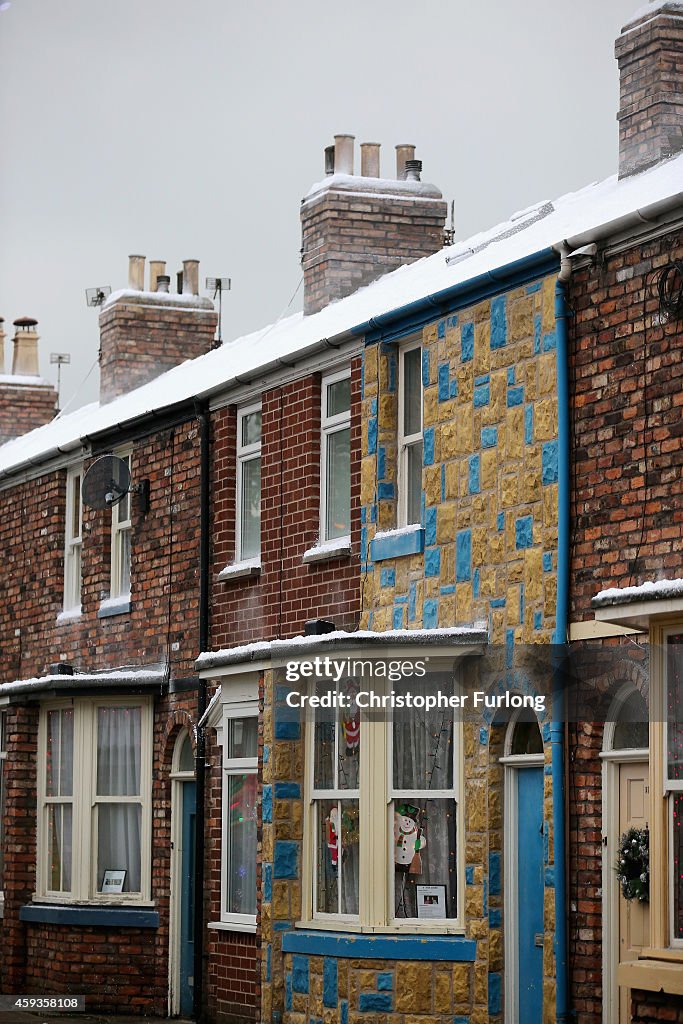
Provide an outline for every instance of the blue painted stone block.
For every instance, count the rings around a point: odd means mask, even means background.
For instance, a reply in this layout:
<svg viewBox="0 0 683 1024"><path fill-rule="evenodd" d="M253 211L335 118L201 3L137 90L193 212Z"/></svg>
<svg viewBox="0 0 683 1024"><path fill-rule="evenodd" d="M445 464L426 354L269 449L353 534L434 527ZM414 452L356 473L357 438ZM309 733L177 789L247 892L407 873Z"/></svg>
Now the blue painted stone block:
<svg viewBox="0 0 683 1024"><path fill-rule="evenodd" d="M340 1024L348 1024L348 1000L342 1000L340 1004Z"/></svg>
<svg viewBox="0 0 683 1024"><path fill-rule="evenodd" d="M441 364L438 369L438 398L439 402L447 401L449 397L449 364Z"/></svg>
<svg viewBox="0 0 683 1024"><path fill-rule="evenodd" d="M440 548L436 547L428 550L425 553L424 568L425 576L427 577L440 576Z"/></svg>
<svg viewBox="0 0 683 1024"><path fill-rule="evenodd" d="M471 530L467 530L459 531L456 536L456 582L468 582L471 578Z"/></svg>
<svg viewBox="0 0 683 1024"><path fill-rule="evenodd" d="M502 1012L502 978L501 973L489 973L488 980L488 1009L489 1015L496 1015Z"/></svg>
<svg viewBox="0 0 683 1024"><path fill-rule="evenodd" d="M480 491L480 456L477 454L469 457L468 473L469 493L472 494L478 494Z"/></svg>
<svg viewBox="0 0 683 1024"><path fill-rule="evenodd" d="M491 349L500 349L506 345L507 333L506 306L506 296L499 296L492 300L491 305L490 340L490 345Z"/></svg>
<svg viewBox="0 0 683 1024"><path fill-rule="evenodd" d="M378 409L378 401L376 397L371 400L371 415L376 416Z"/></svg>
<svg viewBox="0 0 683 1024"><path fill-rule="evenodd" d="M534 617L533 621L534 625L534 630L542 630L543 619L542 612L538 611L534 613Z"/></svg>
<svg viewBox="0 0 683 1024"><path fill-rule="evenodd" d="M276 782L274 786L274 795L276 799L301 799L301 789L299 784L294 782Z"/></svg>
<svg viewBox="0 0 683 1024"><path fill-rule="evenodd" d="M546 888L554 888L555 884L554 877L554 866L547 866L545 869L544 879Z"/></svg>
<svg viewBox="0 0 683 1024"><path fill-rule="evenodd" d="M393 482L380 482L377 487L378 499L381 500L393 500L395 497L395 486Z"/></svg>
<svg viewBox="0 0 683 1024"><path fill-rule="evenodd" d="M461 361L465 362L473 360L474 350L474 324L470 322L463 325L461 331Z"/></svg>
<svg viewBox="0 0 683 1024"><path fill-rule="evenodd" d="M491 599L490 604L490 608L501 608L505 607L506 603L506 598L494 598L496 599Z"/></svg>
<svg viewBox="0 0 683 1024"><path fill-rule="evenodd" d="M481 448L491 448L496 446L498 441L497 428L495 427L485 427L481 429Z"/></svg>
<svg viewBox="0 0 683 1024"><path fill-rule="evenodd" d="M502 920L502 913L500 909L496 908L491 908L489 911L489 924L492 928L496 927L500 927Z"/></svg>
<svg viewBox="0 0 683 1024"><path fill-rule="evenodd" d="M515 381L515 366L510 366L507 370L507 381L508 385L514 385Z"/></svg>
<svg viewBox="0 0 683 1024"><path fill-rule="evenodd" d="M526 294L529 295L536 293L541 290L542 286L542 282L537 282L526 287Z"/></svg>
<svg viewBox="0 0 683 1024"><path fill-rule="evenodd" d="M367 506L362 506L360 510L360 518L361 524L366 524L367 520Z"/></svg>
<svg viewBox="0 0 683 1024"><path fill-rule="evenodd" d="M393 975L390 973L379 973L377 976L377 991L393 991Z"/></svg>
<svg viewBox="0 0 683 1024"><path fill-rule="evenodd" d="M474 378L474 386L476 387L481 386L485 384L490 383L490 373L485 373Z"/></svg>
<svg viewBox="0 0 683 1024"><path fill-rule="evenodd" d="M534 321L534 354L539 354L541 350L541 334L542 322L540 314L535 314Z"/></svg>
<svg viewBox="0 0 683 1024"><path fill-rule="evenodd" d="M262 819L264 823L271 823L273 806L272 801L272 785L264 785L262 792Z"/></svg>
<svg viewBox="0 0 683 1024"><path fill-rule="evenodd" d="M276 840L274 850L274 856L273 873L275 879L296 879L298 875L299 842L288 840Z"/></svg>
<svg viewBox="0 0 683 1024"><path fill-rule="evenodd" d="M402 629L405 627L404 616L404 609L401 607L395 607L393 610L393 629Z"/></svg>
<svg viewBox="0 0 683 1024"><path fill-rule="evenodd" d="M542 483L545 485L557 482L558 478L558 442L555 440L543 444L542 451Z"/></svg>
<svg viewBox="0 0 683 1024"><path fill-rule="evenodd" d="M445 320L440 320L437 325L437 337L441 340L445 338L446 328Z"/></svg>
<svg viewBox="0 0 683 1024"><path fill-rule="evenodd" d="M395 351L390 351L388 363L389 371L388 389L391 394L395 393L396 389L397 363L397 355Z"/></svg>
<svg viewBox="0 0 683 1024"><path fill-rule="evenodd" d="M480 571L478 568L474 570L473 577L473 595L475 599L479 598L480 594Z"/></svg>
<svg viewBox="0 0 683 1024"><path fill-rule="evenodd" d="M499 851L491 851L489 854L489 882L491 895L499 895L501 892L501 856Z"/></svg>
<svg viewBox="0 0 683 1024"><path fill-rule="evenodd" d="M379 446L377 456L377 476L378 480L383 480L386 475L386 450L384 446Z"/></svg>
<svg viewBox="0 0 683 1024"><path fill-rule="evenodd" d="M271 945L270 942L267 946L266 955L266 981L270 983L271 977Z"/></svg>
<svg viewBox="0 0 683 1024"><path fill-rule="evenodd" d="M454 1017L452 1024L470 1024L470 1016L463 1016L459 1015Z"/></svg>
<svg viewBox="0 0 683 1024"><path fill-rule="evenodd" d="M533 543L533 516L529 515L517 519L515 523L515 529L516 549L521 549L530 548Z"/></svg>
<svg viewBox="0 0 683 1024"><path fill-rule="evenodd" d="M277 720L274 726L274 735L275 739L284 740L296 740L300 738L300 725L299 721L287 720Z"/></svg>
<svg viewBox="0 0 683 1024"><path fill-rule="evenodd" d="M428 428L424 430L423 439L423 461L425 466L433 465L435 457L435 436L433 428Z"/></svg>
<svg viewBox="0 0 683 1024"><path fill-rule="evenodd" d="M382 588L395 586L395 569L391 568L383 568L380 572L380 585Z"/></svg>
<svg viewBox="0 0 683 1024"><path fill-rule="evenodd" d="M553 565L553 558L552 553L548 552L543 554L542 561L544 571L552 571Z"/></svg>
<svg viewBox="0 0 683 1024"><path fill-rule="evenodd" d="M423 386L426 387L430 385L430 354L428 348L422 348L422 378Z"/></svg>
<svg viewBox="0 0 683 1024"><path fill-rule="evenodd" d="M486 384L474 388L473 404L475 408L486 406L490 403L490 384Z"/></svg>
<svg viewBox="0 0 683 1024"><path fill-rule="evenodd" d="M456 587L453 583L448 585L440 586L440 594L443 596L455 593L456 591Z"/></svg>
<svg viewBox="0 0 683 1024"><path fill-rule="evenodd" d="M507 406L512 407L521 406L524 402L524 389L523 385L518 387L509 387L507 393Z"/></svg>
<svg viewBox="0 0 683 1024"><path fill-rule="evenodd" d="M361 1012L390 1012L392 1009L392 997L390 993L361 993L359 999L359 1008Z"/></svg>
<svg viewBox="0 0 683 1024"><path fill-rule="evenodd" d="M466 884L474 884L474 867L471 865L467 866L465 871L466 875Z"/></svg>
<svg viewBox="0 0 683 1024"><path fill-rule="evenodd" d="M433 546L436 542L437 509L433 507L425 509L425 546Z"/></svg>
<svg viewBox="0 0 683 1024"><path fill-rule="evenodd" d="M416 584L412 581L409 586L408 605L408 617L409 621L413 621L416 616Z"/></svg>
<svg viewBox="0 0 683 1024"><path fill-rule="evenodd" d="M545 352L555 350L557 345L557 340L555 332L543 335L542 346L542 351Z"/></svg>
<svg viewBox="0 0 683 1024"><path fill-rule="evenodd" d="M323 1006L336 1008L338 996L338 976L337 959L326 957L323 964Z"/></svg>
<svg viewBox="0 0 683 1024"><path fill-rule="evenodd" d="M488 731L486 727L481 727L479 735L479 742L481 746L486 746L488 739Z"/></svg>
<svg viewBox="0 0 683 1024"><path fill-rule="evenodd" d="M434 599L428 599L424 601L423 610L423 616L424 628L429 629L436 628L438 621L438 601Z"/></svg>
<svg viewBox="0 0 683 1024"><path fill-rule="evenodd" d="M272 864L264 864L263 869L263 898L265 902L271 902L272 898L272 881L273 869Z"/></svg>
<svg viewBox="0 0 683 1024"><path fill-rule="evenodd" d="M291 1012L292 1006L292 973L287 971L285 981L285 1009Z"/></svg>
<svg viewBox="0 0 683 1024"><path fill-rule="evenodd" d="M543 741L546 743L550 741L550 726L548 722L545 722L541 728Z"/></svg>
<svg viewBox="0 0 683 1024"><path fill-rule="evenodd" d="M449 388L449 398L455 398L458 394L458 385L457 378L450 381Z"/></svg>
<svg viewBox="0 0 683 1024"><path fill-rule="evenodd" d="M368 420L368 425L367 429L368 433L368 453L373 455L376 451L377 443L377 435L378 427L376 418L373 417Z"/></svg>
<svg viewBox="0 0 683 1024"><path fill-rule="evenodd" d="M533 406L530 404L525 407L525 419L524 423L525 439L525 443L529 444L533 443L534 421L534 411Z"/></svg>
<svg viewBox="0 0 683 1024"><path fill-rule="evenodd" d="M292 956L292 988L294 992L308 994L309 990L309 957L299 954Z"/></svg>
<svg viewBox="0 0 683 1024"><path fill-rule="evenodd" d="M505 512L499 512L497 518L497 528L498 532L504 531L505 526Z"/></svg>

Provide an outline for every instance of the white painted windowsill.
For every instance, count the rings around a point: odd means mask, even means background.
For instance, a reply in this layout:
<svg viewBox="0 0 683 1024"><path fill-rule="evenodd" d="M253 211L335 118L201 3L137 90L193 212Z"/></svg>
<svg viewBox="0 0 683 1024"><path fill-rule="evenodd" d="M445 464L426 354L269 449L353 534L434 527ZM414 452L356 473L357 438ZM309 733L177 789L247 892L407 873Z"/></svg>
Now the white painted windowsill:
<svg viewBox="0 0 683 1024"><path fill-rule="evenodd" d="M337 538L323 542L305 551L302 560L306 564L314 563L331 559L345 557L349 556L351 552L351 538L347 536L345 537Z"/></svg>
<svg viewBox="0 0 683 1024"><path fill-rule="evenodd" d="M70 622L82 618L82 609L80 604L73 608L64 610L57 615L56 621L58 625Z"/></svg>
<svg viewBox="0 0 683 1024"><path fill-rule="evenodd" d="M126 613L130 611L131 605L131 599L130 594L115 596L101 601L98 611L98 618L103 618Z"/></svg>
<svg viewBox="0 0 683 1024"><path fill-rule="evenodd" d="M227 566L218 574L217 579L220 581L231 581L237 579L255 576L259 575L261 571L261 563L260 558L253 558L240 561Z"/></svg>
<svg viewBox="0 0 683 1024"><path fill-rule="evenodd" d="M208 923L206 927L210 930L249 933L256 933L256 923L243 923L218 921Z"/></svg>

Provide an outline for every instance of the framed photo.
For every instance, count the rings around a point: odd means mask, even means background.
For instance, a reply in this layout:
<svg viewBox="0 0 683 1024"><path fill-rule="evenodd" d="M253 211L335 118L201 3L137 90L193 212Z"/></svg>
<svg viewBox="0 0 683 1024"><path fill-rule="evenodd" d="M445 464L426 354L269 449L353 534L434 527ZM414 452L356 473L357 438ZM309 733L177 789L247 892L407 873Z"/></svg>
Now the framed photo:
<svg viewBox="0 0 683 1024"><path fill-rule="evenodd" d="M101 889L101 893L117 894L122 893L127 872L126 870L108 869L104 873Z"/></svg>
<svg viewBox="0 0 683 1024"><path fill-rule="evenodd" d="M445 919L447 916L446 905L446 885L416 885L417 899L417 915L419 919Z"/></svg>

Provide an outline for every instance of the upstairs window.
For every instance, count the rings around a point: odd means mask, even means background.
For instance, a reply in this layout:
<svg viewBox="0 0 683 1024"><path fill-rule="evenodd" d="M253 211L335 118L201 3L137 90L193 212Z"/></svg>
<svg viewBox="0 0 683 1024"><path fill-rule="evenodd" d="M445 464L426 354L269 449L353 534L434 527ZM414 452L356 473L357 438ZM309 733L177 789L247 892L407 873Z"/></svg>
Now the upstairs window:
<svg viewBox="0 0 683 1024"><path fill-rule="evenodd" d="M110 598L125 598L130 596L131 584L131 495L129 491L119 503L112 507L111 550L111 579ZM117 454L127 465L129 472L131 468L131 452Z"/></svg>
<svg viewBox="0 0 683 1024"><path fill-rule="evenodd" d="M398 527L421 523L421 513L423 449L422 418L423 397L422 392L422 351L419 343L410 343L399 350L398 454Z"/></svg>
<svg viewBox="0 0 683 1024"><path fill-rule="evenodd" d="M351 399L349 370L323 377L321 401L321 541L350 537L350 419Z"/></svg>
<svg viewBox="0 0 683 1024"><path fill-rule="evenodd" d="M81 491L82 469L80 466L68 470L66 480L65 535L64 584L64 597L63 608L65 612L80 612L81 603L82 551L82 527L83 509Z"/></svg>
<svg viewBox="0 0 683 1024"><path fill-rule="evenodd" d="M236 516L236 561L260 558L261 525L261 406L253 406L239 411L237 419L237 487Z"/></svg>

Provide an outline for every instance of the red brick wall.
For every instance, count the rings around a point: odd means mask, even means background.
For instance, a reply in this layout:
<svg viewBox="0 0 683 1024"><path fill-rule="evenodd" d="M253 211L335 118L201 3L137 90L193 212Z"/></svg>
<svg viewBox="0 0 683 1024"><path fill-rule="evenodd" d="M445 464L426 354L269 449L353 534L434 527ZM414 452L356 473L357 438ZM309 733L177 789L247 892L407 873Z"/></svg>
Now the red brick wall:
<svg viewBox="0 0 683 1024"><path fill-rule="evenodd" d="M660 1022L667 1022L667 1024L683 1024L683 997L661 993L656 993L636 990L632 990L632 1024L660 1024Z"/></svg>
<svg viewBox="0 0 683 1024"><path fill-rule="evenodd" d="M303 553L317 543L320 531L320 375L311 375L262 394L262 570L258 577L221 583L214 578L235 556L234 512L235 500L235 408L222 410L214 416L213 490L215 502L212 561L214 580L212 598L212 649L300 634L309 618L330 618L341 628L356 628L359 608L360 360L355 360L352 369L351 472L352 556L311 564L302 563Z"/></svg>
<svg viewBox="0 0 683 1024"><path fill-rule="evenodd" d="M0 383L0 444L4 444L8 440L19 437L49 422L54 418L57 408L57 391L50 385L35 386L21 383L21 379L18 375L15 383Z"/></svg>

